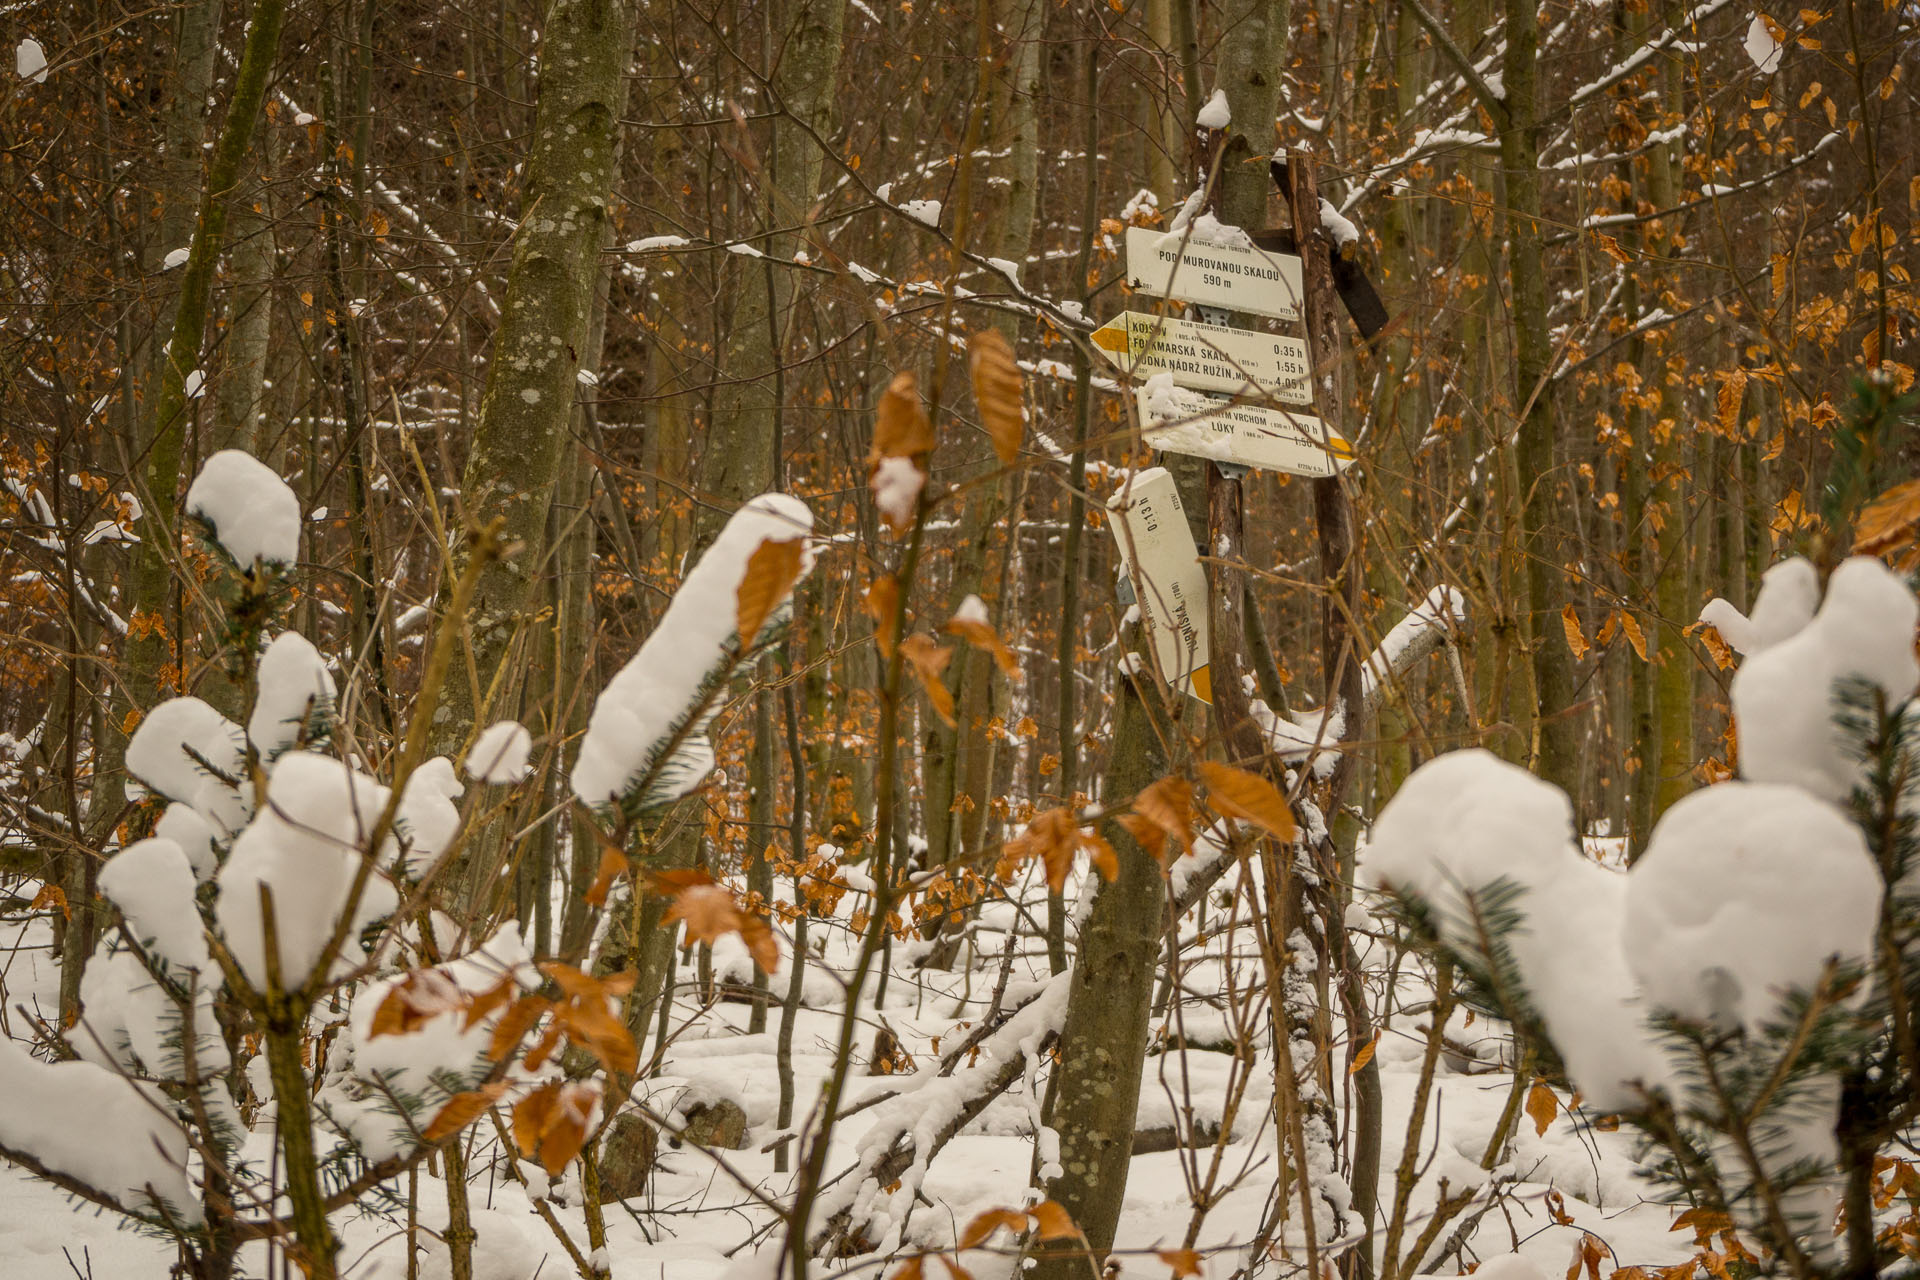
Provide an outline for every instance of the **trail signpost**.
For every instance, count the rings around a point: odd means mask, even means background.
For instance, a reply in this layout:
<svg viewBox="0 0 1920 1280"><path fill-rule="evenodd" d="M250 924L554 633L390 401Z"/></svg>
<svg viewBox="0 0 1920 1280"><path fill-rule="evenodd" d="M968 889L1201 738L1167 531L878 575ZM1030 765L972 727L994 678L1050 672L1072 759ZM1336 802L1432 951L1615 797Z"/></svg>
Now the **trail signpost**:
<svg viewBox="0 0 1920 1280"><path fill-rule="evenodd" d="M1196 240L1189 233L1134 227L1127 233L1128 285L1136 291L1210 307L1217 307L1285 320L1299 320L1304 271L1299 256L1251 246L1217 245Z"/></svg>
<svg viewBox="0 0 1920 1280"><path fill-rule="evenodd" d="M1104 356L1122 370L1142 379L1167 372L1177 385L1198 390L1252 394L1293 404L1310 405L1313 397L1305 382L1309 370L1306 344L1299 339L1129 311L1124 312L1093 332L1091 340Z"/></svg>
<svg viewBox="0 0 1920 1280"><path fill-rule="evenodd" d="M1205 702L1212 702L1209 667L1209 610L1206 580L1174 477L1162 467L1135 472L1109 502L1111 527L1163 680Z"/></svg>
<svg viewBox="0 0 1920 1280"><path fill-rule="evenodd" d="M1349 443L1314 416L1171 387L1142 388L1138 396L1144 439L1155 450L1207 457L1248 467L1318 478L1333 476L1353 463L1354 453Z"/></svg>

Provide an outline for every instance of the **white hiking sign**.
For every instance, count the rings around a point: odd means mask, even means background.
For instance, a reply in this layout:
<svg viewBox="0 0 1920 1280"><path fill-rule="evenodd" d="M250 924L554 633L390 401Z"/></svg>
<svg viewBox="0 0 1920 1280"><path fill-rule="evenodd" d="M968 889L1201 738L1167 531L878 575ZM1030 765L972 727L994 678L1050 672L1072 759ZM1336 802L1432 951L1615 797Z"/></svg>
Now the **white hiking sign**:
<svg viewBox="0 0 1920 1280"><path fill-rule="evenodd" d="M1204 457L1246 466L1316 478L1331 477L1354 462L1352 445L1316 417L1162 385L1140 389L1138 400L1145 442L1155 450Z"/></svg>
<svg viewBox="0 0 1920 1280"><path fill-rule="evenodd" d="M1208 587L1174 479L1163 467L1136 471L1108 503L1112 517L1109 523L1134 589L1136 601L1151 640L1156 666L1168 684L1210 704Z"/></svg>
<svg viewBox="0 0 1920 1280"><path fill-rule="evenodd" d="M1115 317L1090 335L1092 343L1113 365L1141 379L1168 373L1176 384L1197 390L1247 394L1305 406L1313 402L1307 382L1309 367L1306 344L1299 339L1129 311Z"/></svg>
<svg viewBox="0 0 1920 1280"><path fill-rule="evenodd" d="M1129 288L1156 296L1286 320L1300 319L1299 301L1304 295L1302 264L1299 256L1243 247L1199 243L1182 233L1130 227L1126 239Z"/></svg>

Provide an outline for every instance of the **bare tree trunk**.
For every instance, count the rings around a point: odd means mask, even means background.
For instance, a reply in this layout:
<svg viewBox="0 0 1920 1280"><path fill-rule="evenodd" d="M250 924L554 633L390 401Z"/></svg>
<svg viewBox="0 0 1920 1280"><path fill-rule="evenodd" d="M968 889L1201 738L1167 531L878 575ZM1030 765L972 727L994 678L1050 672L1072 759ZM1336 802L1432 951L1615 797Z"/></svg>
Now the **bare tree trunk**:
<svg viewBox="0 0 1920 1280"><path fill-rule="evenodd" d="M626 100L626 75L635 37L636 6L629 0L555 0L547 15L540 66L539 101L501 320L488 361L488 379L463 480L464 506L472 519L504 518L506 536L520 552L487 567L474 594L467 665L450 677L433 733L436 751L455 755L464 748L493 690L496 706L516 705L518 679L501 665L517 637L538 577L546 569L548 508L559 472L601 277L600 258L611 236L618 125ZM448 887L458 893L463 875L455 875Z"/></svg>

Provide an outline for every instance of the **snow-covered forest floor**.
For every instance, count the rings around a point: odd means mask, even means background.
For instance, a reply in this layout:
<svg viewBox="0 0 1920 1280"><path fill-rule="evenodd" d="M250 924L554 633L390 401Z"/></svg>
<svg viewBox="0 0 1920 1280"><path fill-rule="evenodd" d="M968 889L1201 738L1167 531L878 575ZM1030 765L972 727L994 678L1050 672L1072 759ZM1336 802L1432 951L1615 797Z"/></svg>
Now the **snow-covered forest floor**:
<svg viewBox="0 0 1920 1280"><path fill-rule="evenodd" d="M1218 900L1182 937L1182 1000L1154 1019L1155 1046L1140 1093L1139 1130L1172 1148L1134 1156L1116 1250L1133 1275L1165 1274L1156 1252L1185 1247L1195 1217L1190 1190L1218 1160L1217 1186L1231 1187L1205 1215L1192 1242L1207 1257L1205 1275L1223 1278L1245 1265L1276 1185L1271 1065L1257 1006L1258 956L1241 951L1230 983ZM1476 1207L1444 1274L1517 1252L1557 1275L1591 1235L1608 1249L1602 1269L1670 1266L1694 1255L1692 1233L1672 1230L1677 1208L1646 1201L1625 1134L1601 1131L1565 1105L1518 1126L1511 1152L1488 1173L1480 1161L1513 1085L1507 1028L1462 1008L1448 1021L1448 1049L1433 1101L1438 1127L1420 1156L1428 1167L1413 1219L1419 1224L1445 1178L1452 1193L1474 1184L1498 1189ZM691 1280L758 1274L781 1241L779 1223L764 1201L787 1202L793 1176L772 1171L777 1095L774 1032L746 1033L747 1003L700 1000L697 974L685 972L661 1069L635 1094L657 1112L681 1117L690 1106L730 1100L745 1114L740 1150L667 1147L647 1189L607 1216L615 1276ZM987 909L957 972L932 972L913 963L928 944L895 947L883 1018L901 1050L884 1073L858 1073L830 1168L849 1168L884 1135L937 1120L956 1100L970 1069L941 1077L942 1054L993 1008L1039 999L1048 979L1043 939L1008 929L1045 911L1045 881L1027 875L1014 900ZM1020 1204L1031 1173L1038 1102L1023 1079L992 1104L936 1157L918 1182L918 1195L886 1198L896 1250L951 1250L966 1224L985 1211ZM173 1259L171 1245L129 1231L14 1168L0 1169L0 1253L20 1280L161 1274ZM472 1134L477 1280L567 1276L572 1264L533 1209L526 1187L504 1171L501 1139L482 1126ZM796 1027L793 1058L799 1097L815 1097L829 1070L857 935L847 926L867 896L852 890L812 933L829 944L808 960L807 1009ZM1385 1100L1384 1170L1396 1168L1420 1066L1432 994L1417 968L1403 963L1394 992L1400 1012L1375 1049ZM6 1004L48 1018L59 1002L43 917L0 933ZM408 1220L402 1207L340 1219L349 1274L371 1280L404 1278ZM416 1235L421 1280L447 1276L446 1254L432 1240L446 1220L444 1188L426 1171L418 1176ZM583 1239L577 1174L552 1186L545 1202ZM714 978L747 981L752 965L736 938L714 946ZM1368 980L1384 989L1386 949L1369 947ZM975 1275L992 1275L992 1247L959 1258ZM870 1257L845 1269L848 1275L890 1274L893 1264ZM272 1126L256 1124L256 1158L268 1160ZM1235 1122L1223 1143L1212 1142L1236 1093ZM785 938L772 990L785 989L789 966ZM1240 891L1230 875L1211 895L1221 901ZM103 1131L84 1140L110 1144L121 1139Z"/></svg>

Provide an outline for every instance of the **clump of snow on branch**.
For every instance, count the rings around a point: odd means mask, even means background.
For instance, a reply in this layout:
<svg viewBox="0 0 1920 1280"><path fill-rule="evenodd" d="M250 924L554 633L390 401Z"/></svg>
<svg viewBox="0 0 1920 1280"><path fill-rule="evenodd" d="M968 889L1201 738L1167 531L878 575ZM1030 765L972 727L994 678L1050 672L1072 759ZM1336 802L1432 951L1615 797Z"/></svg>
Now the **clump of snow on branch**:
<svg viewBox="0 0 1920 1280"><path fill-rule="evenodd" d="M263 652L258 666L256 706L248 721L248 735L262 760L271 760L307 736L310 742L317 735L308 733L309 728L326 724L338 693L321 654L305 637L289 630L274 639Z"/></svg>
<svg viewBox="0 0 1920 1280"><path fill-rule="evenodd" d="M507 720L493 723L479 734L466 756L464 768L468 777L487 784L510 785L521 781L530 773L529 758L532 744L529 732L518 722Z"/></svg>
<svg viewBox="0 0 1920 1280"><path fill-rule="evenodd" d="M1360 232L1357 226L1326 199L1321 198L1319 208L1319 215L1322 226L1333 239L1337 247L1344 247L1360 240Z"/></svg>
<svg viewBox="0 0 1920 1280"><path fill-rule="evenodd" d="M220 775L230 779L239 777L243 771L245 742L240 728L203 700L190 696L167 700L149 712L139 725L129 743L125 757L127 769L147 787L170 799L193 805L206 783Z"/></svg>
<svg viewBox="0 0 1920 1280"><path fill-rule="evenodd" d="M1633 970L1652 1006L1727 1028L1744 1027L1751 1036L1780 1015L1782 992L1815 990L1830 959L1864 966L1871 946L1882 893L1878 870L1857 827L1838 810L1798 788L1776 784L1728 782L1691 794L1674 805L1657 824L1647 849L1629 875L1623 940Z"/></svg>
<svg viewBox="0 0 1920 1280"><path fill-rule="evenodd" d="M214 847L215 833L204 817L190 805L177 802L168 805L154 828L154 835L172 841L181 849L198 881L203 883L211 878L218 866L217 855Z"/></svg>
<svg viewBox="0 0 1920 1280"><path fill-rule="evenodd" d="M33 37L25 37L16 45L16 72L19 77L31 83L44 83L48 74L48 61L43 46Z"/></svg>
<svg viewBox="0 0 1920 1280"><path fill-rule="evenodd" d="M1911 696L1920 677L1913 650L1913 633L1920 608L1904 583L1877 559L1856 556L1839 565L1830 577L1826 596L1813 620L1795 633L1751 656L1736 674L1731 687L1732 710L1739 729L1741 772L1752 781L1791 783L1829 801L1844 803L1862 772L1848 747L1846 736L1834 720L1833 696L1837 682L1862 681L1880 689L1891 703Z"/></svg>
<svg viewBox="0 0 1920 1280"><path fill-rule="evenodd" d="M1765 572L1751 614L1745 614L1724 598L1715 597L1701 610L1698 620L1713 627L1734 650L1748 657L1792 637L1812 621L1821 601L1817 572L1810 561L1797 556L1774 565Z"/></svg>
<svg viewBox="0 0 1920 1280"><path fill-rule="evenodd" d="M738 592L751 557L764 542L807 541L812 529L812 513L804 503L788 494L768 493L752 499L737 511L676 593L660 623L637 654L612 679L596 701L572 775L574 794L591 807L620 802L636 784L672 757L679 757L675 775L657 797L662 801L686 794L701 782L713 766L713 751L704 734L716 673L723 671L737 651ZM801 575L811 566L811 552L802 552Z"/></svg>
<svg viewBox="0 0 1920 1280"><path fill-rule="evenodd" d="M195 902L196 875L182 847L166 837L153 837L132 844L111 858L99 872L99 890L120 910L129 932L149 955L176 970L205 971L209 966L209 953Z"/></svg>
<svg viewBox="0 0 1920 1280"><path fill-rule="evenodd" d="M930 199L906 200L897 207L910 218L927 226L938 228L943 207L942 201Z"/></svg>
<svg viewBox="0 0 1920 1280"><path fill-rule="evenodd" d="M217 542L240 568L249 569L257 560L288 567L299 559L300 509L296 495L275 472L242 450L223 450L209 456L187 493L186 512L208 524Z"/></svg>
<svg viewBox="0 0 1920 1280"><path fill-rule="evenodd" d="M1251 249L1255 247L1249 234L1242 228L1220 222L1214 214L1203 209L1207 193L1204 186L1191 193L1162 236L1161 243L1169 246L1181 243L1224 248Z"/></svg>
<svg viewBox="0 0 1920 1280"><path fill-rule="evenodd" d="M499 1012L471 1019L468 1008L472 999L508 980L521 990L536 987L539 979L517 922L508 922L476 950L437 968L375 981L356 993L348 1016L354 1075L377 1085L364 1109L344 1109L334 1104L336 1118L346 1121L366 1158L381 1159L413 1147L417 1134L453 1093L478 1085L492 1070L487 1053ZM402 1032L375 1031L375 1017L389 996L403 984L411 984L415 1010L436 1010Z"/></svg>
<svg viewBox="0 0 1920 1280"><path fill-rule="evenodd" d="M262 890L272 897L280 984L287 989L301 985L313 971L348 902L364 849L388 801L390 789L336 759L311 752L289 752L274 764L264 808L237 838L217 880L221 891L214 911L229 950L249 982L263 989L268 982L268 955L262 906ZM352 932L391 912L398 898L390 882L372 873L355 908Z"/></svg>
<svg viewBox="0 0 1920 1280"><path fill-rule="evenodd" d="M40 1063L6 1037L0 1037L0 1094L8 1103L0 1112L0 1145L31 1154L47 1167L110 1194L123 1205L140 1212L164 1210L166 1214L189 1224L201 1222L202 1210L188 1179L186 1134L168 1118L167 1103L156 1089L126 1080L116 1072L90 1062Z"/></svg>
<svg viewBox="0 0 1920 1280"><path fill-rule="evenodd" d="M1212 130L1224 130L1231 126L1231 111L1227 97L1223 90L1216 89L1196 117L1196 123L1200 128Z"/></svg>
<svg viewBox="0 0 1920 1280"><path fill-rule="evenodd" d="M1778 68L1784 53L1784 45L1776 39L1765 18L1756 12L1750 23L1743 40L1743 47L1748 57L1762 75L1771 75Z"/></svg>
<svg viewBox="0 0 1920 1280"><path fill-rule="evenodd" d="M870 486L877 510L895 528L911 525L915 508L927 476L911 457L894 456L884 458L879 461L870 480Z"/></svg>
<svg viewBox="0 0 1920 1280"><path fill-rule="evenodd" d="M1622 877L1583 857L1576 843L1572 807L1564 792L1482 749L1443 755L1415 772L1381 814L1361 862L1366 878L1426 905L1443 942L1461 954L1482 956L1490 969L1497 960L1484 949L1490 918L1505 908L1521 913L1521 922L1507 940L1518 975L1581 1091L1603 1109L1623 1108L1635 1099L1634 1082L1660 1083L1666 1073L1642 1025L1620 932L1627 887Z"/></svg>

